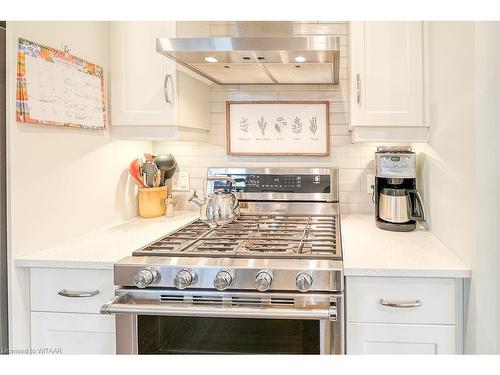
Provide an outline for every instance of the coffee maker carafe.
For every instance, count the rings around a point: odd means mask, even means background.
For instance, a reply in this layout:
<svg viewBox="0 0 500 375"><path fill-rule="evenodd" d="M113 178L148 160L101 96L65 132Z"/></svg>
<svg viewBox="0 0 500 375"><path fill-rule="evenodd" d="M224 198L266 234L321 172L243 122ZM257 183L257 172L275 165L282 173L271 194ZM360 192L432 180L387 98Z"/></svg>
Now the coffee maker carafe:
<svg viewBox="0 0 500 375"><path fill-rule="evenodd" d="M416 189L416 155L409 146L385 146L377 148L375 155L375 187L374 194L375 202L376 224L381 229L396 231L411 231L415 229L417 222L425 222L425 212L421 197L419 193Z"/></svg>

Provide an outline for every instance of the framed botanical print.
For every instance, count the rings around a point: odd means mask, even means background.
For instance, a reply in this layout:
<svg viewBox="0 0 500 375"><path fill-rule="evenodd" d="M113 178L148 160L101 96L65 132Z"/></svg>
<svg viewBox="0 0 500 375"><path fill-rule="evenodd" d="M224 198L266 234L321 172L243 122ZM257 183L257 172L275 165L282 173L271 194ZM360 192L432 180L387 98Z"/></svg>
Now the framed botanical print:
<svg viewBox="0 0 500 375"><path fill-rule="evenodd" d="M329 101L226 101L226 142L228 155L292 155L325 156L329 155Z"/></svg>

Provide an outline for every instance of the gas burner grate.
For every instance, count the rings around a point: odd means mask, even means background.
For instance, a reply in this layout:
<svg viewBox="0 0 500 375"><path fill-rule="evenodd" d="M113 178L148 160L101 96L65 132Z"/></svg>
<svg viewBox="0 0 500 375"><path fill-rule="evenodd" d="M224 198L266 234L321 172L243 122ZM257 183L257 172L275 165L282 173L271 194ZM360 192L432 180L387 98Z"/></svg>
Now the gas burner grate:
<svg viewBox="0 0 500 375"><path fill-rule="evenodd" d="M184 256L263 258L280 258L341 259L340 247L337 245L338 221L336 216L295 216L273 215L241 215L235 222L220 227L212 228L199 220L188 225L133 253L133 255Z"/></svg>

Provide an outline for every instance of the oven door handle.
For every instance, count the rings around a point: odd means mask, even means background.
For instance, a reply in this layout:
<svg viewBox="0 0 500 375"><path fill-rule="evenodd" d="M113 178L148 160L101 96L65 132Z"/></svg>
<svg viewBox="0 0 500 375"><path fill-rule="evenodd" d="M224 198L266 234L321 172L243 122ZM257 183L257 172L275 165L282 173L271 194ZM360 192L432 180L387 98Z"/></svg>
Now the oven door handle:
<svg viewBox="0 0 500 375"><path fill-rule="evenodd" d="M117 296L101 307L101 314L123 314L146 315L175 316L206 317L235 318L279 319L320 320L337 321L337 310L335 305L328 308L317 308L312 309L300 308L276 307L233 307L221 305L217 306L194 305L182 303L137 303L131 298L125 294Z"/></svg>

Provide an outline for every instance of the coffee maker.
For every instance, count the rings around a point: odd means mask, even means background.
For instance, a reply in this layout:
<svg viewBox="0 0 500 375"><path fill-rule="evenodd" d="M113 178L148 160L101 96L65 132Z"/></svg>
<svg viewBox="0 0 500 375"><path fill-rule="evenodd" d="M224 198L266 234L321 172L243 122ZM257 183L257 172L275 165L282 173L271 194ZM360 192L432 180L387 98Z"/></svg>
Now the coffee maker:
<svg viewBox="0 0 500 375"><path fill-rule="evenodd" d="M425 212L421 197L416 187L416 155L409 146L382 146L377 148L375 155L375 181L374 194L376 221L377 227L386 230L405 232L415 230L417 222L425 222Z"/></svg>

